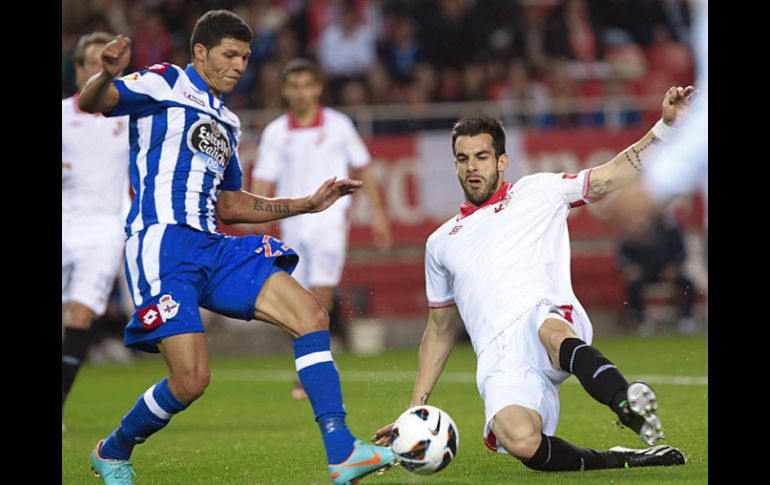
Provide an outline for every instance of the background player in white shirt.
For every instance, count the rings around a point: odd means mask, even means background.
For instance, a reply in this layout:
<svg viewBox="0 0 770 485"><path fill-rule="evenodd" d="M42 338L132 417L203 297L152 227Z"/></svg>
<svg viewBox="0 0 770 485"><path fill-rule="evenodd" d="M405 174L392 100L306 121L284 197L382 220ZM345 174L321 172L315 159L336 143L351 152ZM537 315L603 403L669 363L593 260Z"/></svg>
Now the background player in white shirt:
<svg viewBox="0 0 770 485"><path fill-rule="evenodd" d="M295 59L286 64L282 78L282 94L288 105L288 111L270 123L263 132L253 173L253 192L260 195L283 197L295 197L331 177L347 178L351 167L359 171L372 208L371 224L375 246L382 250L391 248L392 239L370 163L370 154L349 117L319 103L323 88L319 66L306 59ZM346 197L324 212L283 219L281 223L281 238L302 256L294 274L298 281L313 292L327 310L333 315L335 289L339 283L345 262L349 225L347 214L351 199ZM292 392L295 398L303 397L299 387ZM336 329L338 322L331 321L331 328Z"/></svg>
<svg viewBox="0 0 770 485"><path fill-rule="evenodd" d="M62 100L62 320L65 332L62 348L62 408L88 348L92 320L104 312L121 261L124 241L123 222L129 201L128 186L129 147L128 142L128 117L107 118L101 115L83 112L77 106L79 94ZM93 75L101 70L100 55L106 44L114 39L114 35L102 32L96 32L80 38L74 57L78 89Z"/></svg>
<svg viewBox="0 0 770 485"><path fill-rule="evenodd" d="M566 219L570 208L593 202L637 179L650 146L670 136L673 122L685 113L693 88L670 88L663 101L662 118L644 137L605 164L575 175L542 173L525 177L512 184L503 179L508 160L502 123L487 116L460 119L451 130L457 175L466 197L459 214L430 235L426 247L426 282L430 313L418 355L418 371L410 406L426 404L453 347L456 326L463 321L477 355L477 385L485 406L486 423L483 440L491 450L512 454L530 468L545 471L579 470L684 464L684 456L676 449L662 445L643 451L617 447L605 452L580 448L554 436L559 414L558 386L573 373L593 398L613 409L622 423L635 431L648 446L663 438L655 394L646 383L636 382L629 385L617 368L592 345L592 325L571 288L569 242ZM377 431L373 439L381 445L390 442L392 424Z"/></svg>

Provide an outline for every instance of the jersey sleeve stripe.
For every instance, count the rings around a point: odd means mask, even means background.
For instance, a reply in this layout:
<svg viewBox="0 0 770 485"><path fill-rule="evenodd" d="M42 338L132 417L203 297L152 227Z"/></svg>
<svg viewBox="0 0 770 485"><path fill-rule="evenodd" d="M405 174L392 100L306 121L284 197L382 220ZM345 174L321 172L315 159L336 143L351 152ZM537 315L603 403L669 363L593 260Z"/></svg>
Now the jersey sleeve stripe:
<svg viewBox="0 0 770 485"><path fill-rule="evenodd" d="M433 303L435 302L429 302L429 308L434 309L443 308L457 305L453 299L442 302Z"/></svg>
<svg viewBox="0 0 770 485"><path fill-rule="evenodd" d="M589 196L589 188L590 176L592 169L588 169L585 174L583 182L582 195L582 197L588 201L592 200Z"/></svg>

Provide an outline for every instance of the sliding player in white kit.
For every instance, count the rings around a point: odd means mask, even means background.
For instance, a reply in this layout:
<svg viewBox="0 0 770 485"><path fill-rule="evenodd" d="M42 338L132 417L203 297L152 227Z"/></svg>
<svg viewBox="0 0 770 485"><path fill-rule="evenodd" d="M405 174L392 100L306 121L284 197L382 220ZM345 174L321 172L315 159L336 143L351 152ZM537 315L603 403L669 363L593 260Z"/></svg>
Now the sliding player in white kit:
<svg viewBox="0 0 770 485"><path fill-rule="evenodd" d="M65 332L62 348L62 408L87 351L92 320L103 313L121 262L124 242L123 221L129 205L128 180L129 147L127 117L110 118L81 111L77 106L79 94L62 100L62 320ZM97 32L80 38L74 57L77 84L79 88L93 75L101 70L101 51L115 36L107 33Z"/></svg>
<svg viewBox="0 0 770 485"><path fill-rule="evenodd" d="M427 240L425 261L427 296L431 310L418 355L418 371L410 406L426 404L453 347L456 326L463 321L477 355L477 385L485 406L484 443L492 450L513 455L531 469L546 471L566 471L684 464L685 458L679 450L662 444L641 451L618 447L605 451L579 448L555 436L559 413L558 387L573 373L589 394L617 414L620 422L632 429L650 446L663 437L654 390L642 382L628 383L616 367L592 345L592 325L571 287L569 239L566 220L570 209L591 203L639 178L650 145L669 138L674 124L686 111L693 88L671 88L664 98L662 119L644 137L604 165L572 174L541 173L524 177L513 184L502 179L508 163L503 126L498 120L484 116L463 118L453 126L452 141L456 170L466 198L457 215L437 229ZM380 444L390 443L392 424L377 431L373 439Z"/></svg>

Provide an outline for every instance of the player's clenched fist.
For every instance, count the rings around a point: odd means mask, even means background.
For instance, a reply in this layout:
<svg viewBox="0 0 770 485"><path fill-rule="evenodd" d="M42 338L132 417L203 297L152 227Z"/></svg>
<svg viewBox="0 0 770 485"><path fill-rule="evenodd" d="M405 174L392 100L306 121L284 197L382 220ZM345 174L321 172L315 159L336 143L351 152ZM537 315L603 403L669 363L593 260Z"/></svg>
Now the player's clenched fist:
<svg viewBox="0 0 770 485"><path fill-rule="evenodd" d="M108 73L111 77L117 77L129 64L131 53L131 39L122 35L118 35L116 39L106 45L101 55L103 70Z"/></svg>
<svg viewBox="0 0 770 485"><path fill-rule="evenodd" d="M679 87L671 87L667 92L664 98L662 109L662 118L665 123L670 126L674 124L678 120L685 115L689 106L691 96L697 92L693 86L689 86L685 88Z"/></svg>

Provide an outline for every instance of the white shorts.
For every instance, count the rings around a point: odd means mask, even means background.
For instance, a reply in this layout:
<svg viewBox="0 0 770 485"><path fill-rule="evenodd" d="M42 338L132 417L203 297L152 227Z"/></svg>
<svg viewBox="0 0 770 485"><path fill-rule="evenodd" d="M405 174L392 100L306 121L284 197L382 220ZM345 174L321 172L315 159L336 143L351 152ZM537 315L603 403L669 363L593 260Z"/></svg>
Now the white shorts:
<svg viewBox="0 0 770 485"><path fill-rule="evenodd" d="M564 321L572 326L579 338L590 344L592 340L593 330L587 316L564 306L544 300L513 323L484 348L478 356L477 369L477 386L485 405L485 426L483 434L485 444L493 451L507 453L503 448L497 446L497 441L491 430L493 417L506 406L517 405L536 411L542 417L543 433L550 436L554 435L558 422L560 408L558 394L559 384L572 374L559 370L557 365L553 365L545 348L539 340L538 331L546 319L553 318Z"/></svg>
<svg viewBox="0 0 770 485"><path fill-rule="evenodd" d="M302 224L283 224L281 228L281 239L299 254L299 262L292 275L299 283L309 289L316 286L329 287L337 287L340 281L345 262L348 238L349 222L345 216L340 217L329 217L309 223L306 218Z"/></svg>
<svg viewBox="0 0 770 485"><path fill-rule="evenodd" d="M93 311L96 316L100 316L106 310L107 302L123 258L124 236L113 231L107 235L94 230L89 232L91 237L65 238L63 233L62 246L62 303L75 301L84 305Z"/></svg>

